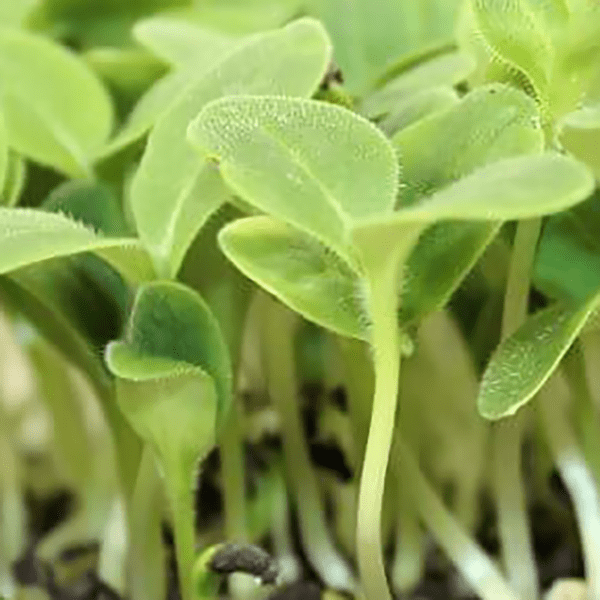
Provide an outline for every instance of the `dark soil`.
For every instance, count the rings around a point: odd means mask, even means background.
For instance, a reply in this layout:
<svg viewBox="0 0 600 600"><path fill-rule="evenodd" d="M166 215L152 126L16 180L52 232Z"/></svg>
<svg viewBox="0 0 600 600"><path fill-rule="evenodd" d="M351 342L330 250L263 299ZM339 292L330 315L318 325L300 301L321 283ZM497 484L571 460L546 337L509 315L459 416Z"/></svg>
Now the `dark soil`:
<svg viewBox="0 0 600 600"><path fill-rule="evenodd" d="M36 555L37 544L55 527L70 517L76 507L76 499L71 491L64 489L42 498L28 491L25 498L29 516L29 545L23 555L13 566L15 578L22 586L35 586L45 589L52 600L124 600L97 577L95 569L99 547L97 540L84 540L76 547L65 548L59 560L65 564L77 562L77 578L60 582L51 564L43 563ZM583 564L576 524L569 499L557 476L553 475L549 487L550 497L543 502L534 502L529 509L542 590L546 589L559 577L583 577ZM310 443L311 457L316 467L333 473L342 481L346 481L353 476L341 450L332 442L316 441L316 413L323 391L317 386L308 386L302 391L306 401L304 414L307 438ZM439 550L433 549L427 557L424 578L408 600L467 600L457 574L451 565ZM209 527L222 517L223 503L218 481L220 463L218 451L213 451L206 460L197 490L197 526ZM322 584L303 556L296 526L294 528L296 549L304 564L304 579L295 584L277 589L269 600L318 600ZM264 439L258 447L248 444L246 448L248 481L248 495L254 494L256 480L268 465L270 455L281 451L280 439ZM477 533L478 540L484 549L497 557L499 546L493 507L489 501L482 497L482 518ZM168 600L179 600L172 532L166 523L163 529L163 540L167 549ZM330 397L341 409L346 408L343 390L336 389ZM266 538L262 544L267 551L270 542Z"/></svg>

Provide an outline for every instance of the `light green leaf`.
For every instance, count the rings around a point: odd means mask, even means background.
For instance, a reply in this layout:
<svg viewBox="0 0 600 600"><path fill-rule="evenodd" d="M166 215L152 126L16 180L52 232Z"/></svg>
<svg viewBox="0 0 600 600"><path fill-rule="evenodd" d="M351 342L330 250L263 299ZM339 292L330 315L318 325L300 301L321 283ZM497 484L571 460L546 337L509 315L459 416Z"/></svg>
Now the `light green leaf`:
<svg viewBox="0 0 600 600"><path fill-rule="evenodd" d="M203 153L218 160L222 177L235 193L253 205L313 235L346 257L347 251L346 226L354 219L374 214L384 214L392 212L399 176L396 154L383 134L370 123L342 107L316 101L274 97L233 97L216 101L207 106L189 127L188 138Z"/></svg>
<svg viewBox="0 0 600 600"><path fill-rule="evenodd" d="M589 105L584 106L570 113L566 114L562 120L563 125L576 129L600 129L600 104Z"/></svg>
<svg viewBox="0 0 600 600"><path fill-rule="evenodd" d="M494 84L479 88L468 94L456 105L443 112L439 112L397 133L392 140L402 163L403 184L400 189L399 206L408 206L471 173L477 168L500 159L533 152L541 152L544 145L544 136L540 124L539 114L535 102L519 90L500 84Z"/></svg>
<svg viewBox="0 0 600 600"><path fill-rule="evenodd" d="M158 16L139 21L133 28L133 37L156 55L168 63L182 67L193 63L200 67L212 66L217 62L240 41L212 30L203 28L188 21L180 19Z"/></svg>
<svg viewBox="0 0 600 600"><path fill-rule="evenodd" d="M513 414L536 394L555 369L585 324L588 317L600 304L600 294L596 294L587 301L573 308L558 303L541 311L531 317L511 336L501 343L492 356L483 377L477 402L480 414L486 418L494 420Z"/></svg>
<svg viewBox="0 0 600 600"><path fill-rule="evenodd" d="M8 137L2 112L0 112L0 203L8 204L7 199L5 196L6 184L10 167L10 163L8 141Z"/></svg>
<svg viewBox="0 0 600 600"><path fill-rule="evenodd" d="M373 2L366 0L324 0L322 11L322 17L334 43L336 58L341 67L350 90L360 94L372 84L392 60L403 54L411 53L453 40L453 28L458 3L454 0L421 0L417 2L401 2L394 0L380 0Z"/></svg>
<svg viewBox="0 0 600 600"><path fill-rule="evenodd" d="M219 235L219 245L229 260L244 274L307 319L341 335L368 340L367 330L369 318L361 304L361 282L359 277L345 261L324 246L315 238L273 218L260 216L236 220L222 229Z"/></svg>
<svg viewBox="0 0 600 600"><path fill-rule="evenodd" d="M548 152L540 155L529 155L500 160L483 167L414 205L396 212L384 221L391 222L450 220L468 220L485 221L523 219L561 211L585 199L594 190L594 178L584 164L559 153Z"/></svg>
<svg viewBox="0 0 600 600"><path fill-rule="evenodd" d="M0 273L4 274L28 265L53 258L91 251L95 251L109 262L127 278L136 281L155 278L148 256L136 238L106 238L96 234L90 229L60 214L55 214L38 210L21 208L0 208Z"/></svg>
<svg viewBox="0 0 600 600"><path fill-rule="evenodd" d="M25 161L19 154L9 149L8 155L8 159L4 184L4 188L0 195L0 203L5 205L11 207L17 204L25 184L27 168Z"/></svg>
<svg viewBox="0 0 600 600"><path fill-rule="evenodd" d="M438 55L405 71L387 83L380 89L365 98L360 107L361 112L371 117L381 116L394 110L397 106L406 101L414 94L432 87L443 86L453 86L466 79L476 66L471 56L462 52L454 51Z"/></svg>
<svg viewBox="0 0 600 600"><path fill-rule="evenodd" d="M424 231L405 265L400 312L400 321L405 324L418 322L427 315L443 307L493 239L499 231L501 222L493 221L488 223L448 222L436 223Z"/></svg>
<svg viewBox="0 0 600 600"><path fill-rule="evenodd" d="M21 27L23 26L30 12L39 1L40 0L3 0L0 4L0 23L2 26Z"/></svg>
<svg viewBox="0 0 600 600"><path fill-rule="evenodd" d="M257 36L254 42L235 52L186 92L172 109L158 123L150 136L145 154L133 181L131 191L131 202L140 235L161 271L170 276L176 273L187 247L205 220L229 195L210 166L200 159L185 139L188 124L209 101L231 93L259 94L272 93L294 96L307 96L314 92L327 66L330 54L330 46L322 26L310 18L294 22L281 30Z"/></svg>
<svg viewBox="0 0 600 600"><path fill-rule="evenodd" d="M25 156L41 163L55 168L69 175L79 176L90 174L92 158L105 141L112 127L113 117L110 98L99 81L80 59L62 47L45 38L21 31L2 29L0 33L0 77L3 89L2 104L10 146Z"/></svg>
<svg viewBox="0 0 600 600"><path fill-rule="evenodd" d="M398 103L392 111L383 119L378 123L382 130L390 137L399 131L436 112L446 110L455 105L458 101L458 97L455 91L449 87L440 86L428 88L410 95L409 97Z"/></svg>
<svg viewBox="0 0 600 600"><path fill-rule="evenodd" d="M167 73L168 67L161 61L144 49L132 48L97 47L89 50L81 55L87 64L107 83L114 88L128 100L137 101L141 94L145 93L154 82ZM106 149L102 148L99 154L106 154Z"/></svg>
<svg viewBox="0 0 600 600"><path fill-rule="evenodd" d="M546 95L551 77L551 71L555 54L551 29L543 11L539 10L538 2L527 0L473 0L472 4L474 13L479 29L495 53L505 61L516 67L528 76L539 94Z"/></svg>
<svg viewBox="0 0 600 600"><path fill-rule="evenodd" d="M106 351L106 361L112 373L121 380L120 406L140 436L154 445L165 459L183 452L189 454L193 465L215 442L217 422L223 422L231 400L232 378L226 346L214 317L199 295L186 286L172 282L154 282L139 288L124 340L109 344Z"/></svg>

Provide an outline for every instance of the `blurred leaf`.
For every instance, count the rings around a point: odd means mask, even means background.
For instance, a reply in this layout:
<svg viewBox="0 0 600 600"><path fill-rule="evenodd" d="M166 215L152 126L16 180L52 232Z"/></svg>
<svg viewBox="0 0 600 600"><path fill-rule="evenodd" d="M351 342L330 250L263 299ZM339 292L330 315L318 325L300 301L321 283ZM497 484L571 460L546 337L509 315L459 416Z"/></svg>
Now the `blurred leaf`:
<svg viewBox="0 0 600 600"><path fill-rule="evenodd" d="M486 418L494 420L513 414L536 394L555 369L585 324L588 317L600 304L600 294L596 294L585 302L574 307L568 307L559 303L541 311L529 318L516 332L501 343L492 356L484 374L477 401L480 414Z"/></svg>
<svg viewBox="0 0 600 600"><path fill-rule="evenodd" d="M442 86L453 86L466 79L475 66L473 60L469 55L462 52L453 51L436 56L405 71L365 98L361 105L361 112L371 117L381 116L393 111L401 104L408 101L413 95L427 89Z"/></svg>
<svg viewBox="0 0 600 600"><path fill-rule="evenodd" d="M131 202L139 232L160 270L171 277L177 272L189 245L204 222L214 210L231 196L215 171L191 149L184 137L188 124L209 101L234 92L248 94L275 93L294 96L309 96L317 87L329 60L330 47L324 31L316 21L305 19L293 23L281 30L256 36L253 42L236 51L192 86L158 123L150 136L146 151L131 186Z"/></svg>
<svg viewBox="0 0 600 600"><path fill-rule="evenodd" d="M223 178L233 191L258 208L314 235L345 257L348 252L346 227L354 219L372 214L384 214L392 211L398 183L398 168L396 156L386 138L370 123L347 110L331 104L308 100L272 97L238 97L219 100L208 105L190 126L188 134L190 140L202 153L218 160Z"/></svg>
<svg viewBox="0 0 600 600"><path fill-rule="evenodd" d="M0 201L7 206L12 207L18 203L21 193L25 185L27 167L23 158L17 153L9 149L4 188L0 197Z"/></svg>
<svg viewBox="0 0 600 600"><path fill-rule="evenodd" d="M0 191L2 191L0 198L0 203L8 204L5 198L4 189L5 191L9 172L10 165L8 141L8 137L2 112L0 112Z"/></svg>
<svg viewBox="0 0 600 600"><path fill-rule="evenodd" d="M136 23L133 32L134 37L154 54L166 62L178 67L183 67L192 63L199 68L211 67L235 47L239 41L218 32L198 26L185 20L159 16L145 19Z"/></svg>
<svg viewBox="0 0 600 600"><path fill-rule="evenodd" d="M381 129L390 137L399 131L434 113L448 109L455 105L458 101L458 97L455 91L449 87L439 86L425 89L410 95L409 97L395 105L395 106L386 117L379 122Z"/></svg>
<svg viewBox="0 0 600 600"><path fill-rule="evenodd" d="M146 91L151 84L164 75L169 68L145 50L133 49L120 49L108 47L100 47L88 50L82 56L86 62L106 83L129 97L137 99L139 95Z"/></svg>
<svg viewBox="0 0 600 600"><path fill-rule="evenodd" d="M244 274L307 319L341 335L367 340L369 316L360 305L360 278L342 259L311 236L270 217L252 217L237 220L223 228L219 235L219 245L230 261Z"/></svg>
<svg viewBox="0 0 600 600"><path fill-rule="evenodd" d="M40 0L3 0L0 4L0 23L2 26L19 28L24 25L30 13L38 3L39 4Z"/></svg>
<svg viewBox="0 0 600 600"><path fill-rule="evenodd" d="M367 0L324 0L322 11L322 17L334 43L336 59L342 69L349 89L356 93L362 93L381 74L391 61L401 55L427 48L439 43L452 41L456 10L458 3L454 0L422 0L418 2L401 2L394 0L380 0L374 3Z"/></svg>
<svg viewBox="0 0 600 600"><path fill-rule="evenodd" d="M105 238L96 234L90 229L62 215L32 209L16 208L0 208L0 273L3 274L31 264L55 258L94 250L127 277L135 281L153 278L153 271L147 255L135 238Z"/></svg>
<svg viewBox="0 0 600 600"><path fill-rule="evenodd" d="M535 285L550 297L572 303L581 303L600 287L600 198L597 193L588 200L562 213L550 217L545 225L536 257L534 280Z"/></svg>
<svg viewBox="0 0 600 600"><path fill-rule="evenodd" d="M16 30L2 29L0 33L0 76L3 86L2 106L10 146L25 156L73 176L90 174L92 157L104 142L112 127L112 108L109 96L95 76L80 59L62 47L42 37Z"/></svg>

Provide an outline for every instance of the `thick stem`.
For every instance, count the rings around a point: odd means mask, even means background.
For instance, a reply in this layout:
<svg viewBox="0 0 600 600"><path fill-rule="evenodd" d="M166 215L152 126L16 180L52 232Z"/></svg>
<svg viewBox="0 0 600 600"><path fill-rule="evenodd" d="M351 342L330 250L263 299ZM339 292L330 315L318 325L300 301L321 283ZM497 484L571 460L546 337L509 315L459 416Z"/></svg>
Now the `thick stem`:
<svg viewBox="0 0 600 600"><path fill-rule="evenodd" d="M582 543L588 592L587 597L591 600L600 600L600 532L600 495L593 475L579 446L568 415L565 411L557 410L557 405L561 406L557 399L560 395L557 377L553 376L539 392L539 407L551 450L562 479L569 492L577 518ZM566 403L562 403L563 409Z"/></svg>
<svg viewBox="0 0 600 600"><path fill-rule="evenodd" d="M397 265L391 262L370 277L370 305L372 320L371 342L374 356L375 388L371 420L359 491L357 527L357 559L364 592L368 600L390 600L391 596L385 572L382 549L381 528L381 511L390 450L396 419L396 408L400 369L400 354L399 331L397 320Z"/></svg>
<svg viewBox="0 0 600 600"><path fill-rule="evenodd" d="M330 588L354 591L355 583L349 567L337 552L329 533L316 476L310 462L308 445L304 436L298 403L293 341L297 317L286 308L266 296L263 328L264 334L264 353L269 395L280 417L283 436L283 447L286 470L297 505L301 539L310 563Z"/></svg>
<svg viewBox="0 0 600 600"><path fill-rule="evenodd" d="M396 437L395 443L394 460L402 463L401 470L410 482L410 491L414 498L414 505L418 511L423 522L433 534L437 541L447 554L461 574L483 600L517 600L517 596L507 584L498 569L484 551L474 542L444 505L422 473L410 449Z"/></svg>
<svg viewBox="0 0 600 600"><path fill-rule="evenodd" d="M523 426L522 414L515 417L495 423L493 433L494 478L498 515L498 523L504 561L511 583L524 600L533 600L539 596L537 573L523 487L521 468L521 450ZM540 218L518 222L507 282L502 323L502 339L508 337L524 322L527 313L531 276L541 224Z"/></svg>

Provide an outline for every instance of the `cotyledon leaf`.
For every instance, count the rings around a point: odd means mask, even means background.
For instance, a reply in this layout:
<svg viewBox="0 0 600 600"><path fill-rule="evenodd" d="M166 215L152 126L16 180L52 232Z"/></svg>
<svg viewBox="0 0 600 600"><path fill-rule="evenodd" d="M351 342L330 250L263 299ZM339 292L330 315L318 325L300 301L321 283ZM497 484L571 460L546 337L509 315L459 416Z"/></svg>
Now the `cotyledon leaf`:
<svg viewBox="0 0 600 600"><path fill-rule="evenodd" d="M219 233L219 245L227 257L241 272L307 319L341 335L368 340L368 315L360 304L360 278L342 259L313 237L285 223L266 216L239 219L225 226Z"/></svg>
<svg viewBox="0 0 600 600"><path fill-rule="evenodd" d="M427 61L408 70L390 81L384 86L365 98L360 107L362 113L372 117L380 116L390 112L413 95L427 89L444 85L451 86L455 85L466 79L474 69L475 64L471 56L463 52L454 51L435 56Z"/></svg>
<svg viewBox="0 0 600 600"><path fill-rule="evenodd" d="M219 163L221 175L234 192L251 204L268 213L312 234L345 257L348 253L347 226L355 219L372 215L390 214L393 209L398 186L399 170L396 154L385 136L368 121L341 107L318 101L265 96L261 97L231 97L215 101L206 106L189 127L188 138L205 156L214 157Z"/></svg>
<svg viewBox="0 0 600 600"><path fill-rule="evenodd" d="M466 95L460 102L417 123L394 136L393 142L402 158L403 180L399 198L399 206L408 206L470 174L478 168L499 159L529 153L541 152L544 141L535 102L522 92L501 84L494 84L481 87ZM499 229L500 221L483 222L439 222L426 229L420 238L406 265L401 306L401 320L406 321L417 321L429 312L443 306Z"/></svg>
<svg viewBox="0 0 600 600"><path fill-rule="evenodd" d="M396 222L452 220L463 220L486 221L523 219L561 211L585 199L593 190L595 185L593 176L584 164L572 158L556 152L547 152L542 154L524 155L497 161L480 168L415 204L380 218L365 219L360 225L380 222L391 223Z"/></svg>
<svg viewBox="0 0 600 600"><path fill-rule="evenodd" d="M526 0L473 0L472 6L479 29L494 52L506 61L522 70L531 80L539 93L545 94L548 90L555 50L548 21L540 11L535 9L537 3Z"/></svg>
<svg viewBox="0 0 600 600"><path fill-rule="evenodd" d="M522 406L535 395L556 368L560 361L584 326L587 319L600 303L600 294L596 294L585 302L575 307L558 303L533 315L512 335L502 342L492 356L483 376L477 402L480 415L493 420L512 415Z"/></svg>
<svg viewBox="0 0 600 600"><path fill-rule="evenodd" d="M143 45L160 58L176 66L184 66L193 63L199 66L206 65L212 65L235 46L240 41L211 29L206 29L183 19L163 16L157 16L144 19L136 23L133 29L133 36Z"/></svg>
<svg viewBox="0 0 600 600"><path fill-rule="evenodd" d="M222 422L231 401L232 377L227 349L216 320L201 297L187 286L173 282L157 281L144 285L139 289L123 340L109 343L106 352L106 360L111 372L121 379L133 382L146 382L151 390L153 381L159 396L155 400L162 404L168 402L168 397L163 395L164 387L169 385L165 380L183 377L184 385L207 387L206 377L210 378L216 397L215 418ZM175 429L187 430L202 425L197 420L202 413L202 398L196 396L184 401L185 410L194 416L194 424L176 418L177 404L172 407L173 412L168 420L173 422ZM145 436L164 436L165 424L161 422L146 421L147 414L138 413L143 422L134 427L148 430ZM142 397L137 398L150 412L154 413L153 400L149 396L145 401ZM181 434L195 448L192 431L188 434ZM154 443L170 445L168 438L159 443L155 438ZM211 425L216 432L217 420ZM145 408L139 405L136 410Z"/></svg>
<svg viewBox="0 0 600 600"><path fill-rule="evenodd" d="M0 110L0 204L8 204L7 200L5 197L5 183L8 175L9 167L9 155L8 136L2 112Z"/></svg>
<svg viewBox="0 0 600 600"><path fill-rule="evenodd" d="M51 166L71 176L89 175L94 154L107 139L113 124L113 111L110 97L93 72L78 57L59 45L41 36L14 29L1 29L0 34L0 78L2 82L2 106L10 146L25 156L46 165Z"/></svg>
<svg viewBox="0 0 600 600"><path fill-rule="evenodd" d="M131 202L140 235L161 271L171 277L177 272L186 250L204 221L217 207L231 196L221 184L218 175L187 143L185 135L189 123L210 100L232 93L255 94L271 93L293 96L309 96L317 88L329 61L331 50L325 31L317 21L310 19L301 19L280 30L255 36L254 41L233 53L186 92L167 114L162 117L153 130L139 168L134 178L131 189Z"/></svg>
<svg viewBox="0 0 600 600"><path fill-rule="evenodd" d="M136 282L155 278L150 259L136 238L114 238L102 237L90 229L62 215L28 208L0 208L0 274L4 274L31 264L54 258L91 251L96 252L116 268L128 279Z"/></svg>

